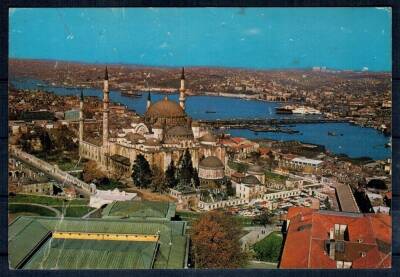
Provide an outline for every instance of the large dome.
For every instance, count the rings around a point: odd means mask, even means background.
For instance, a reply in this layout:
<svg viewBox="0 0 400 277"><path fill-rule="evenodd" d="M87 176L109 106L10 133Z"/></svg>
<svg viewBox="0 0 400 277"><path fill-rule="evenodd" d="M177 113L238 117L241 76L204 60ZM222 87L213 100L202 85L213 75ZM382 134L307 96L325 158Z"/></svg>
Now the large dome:
<svg viewBox="0 0 400 277"><path fill-rule="evenodd" d="M171 101L166 98L165 99L157 102L151 105L148 109L145 114L146 117L161 117L165 118L178 117L182 117L186 116L184 111L179 104L173 101Z"/></svg>

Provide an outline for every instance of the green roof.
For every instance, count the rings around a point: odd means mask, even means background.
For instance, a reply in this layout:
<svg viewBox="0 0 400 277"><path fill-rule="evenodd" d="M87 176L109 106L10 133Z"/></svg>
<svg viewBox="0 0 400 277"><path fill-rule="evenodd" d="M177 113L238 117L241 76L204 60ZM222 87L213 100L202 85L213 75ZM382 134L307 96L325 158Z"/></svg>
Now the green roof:
<svg viewBox="0 0 400 277"><path fill-rule="evenodd" d="M129 268L142 269L148 269L152 268L155 253L157 249L157 242L138 242L116 241L73 240L65 239L49 239L29 261L24 267L24 269L71 269L125 269Z"/></svg>
<svg viewBox="0 0 400 277"><path fill-rule="evenodd" d="M187 237L185 233L186 222L178 221L166 221L143 219L129 219L125 220L115 219L93 219L67 218L61 219L49 217L31 217L21 216L9 225L9 256L11 268L21 267L25 269L90 269L118 269L155 268L184 268L187 254ZM46 238L50 232L54 231L129 234L144 234L153 235L158 233L160 236L158 242L122 241L81 240Z"/></svg>
<svg viewBox="0 0 400 277"><path fill-rule="evenodd" d="M102 212L103 218L138 218L142 219L147 218L154 219L171 220L175 215L176 206L175 203L170 202L148 201L144 201L131 200L127 201L115 201L107 206Z"/></svg>

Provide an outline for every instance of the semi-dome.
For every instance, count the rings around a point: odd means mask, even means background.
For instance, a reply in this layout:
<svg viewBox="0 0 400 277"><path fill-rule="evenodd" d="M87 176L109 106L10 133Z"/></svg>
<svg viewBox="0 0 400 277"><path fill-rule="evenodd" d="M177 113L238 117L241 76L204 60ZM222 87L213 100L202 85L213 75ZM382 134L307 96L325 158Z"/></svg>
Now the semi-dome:
<svg viewBox="0 0 400 277"><path fill-rule="evenodd" d="M148 138L144 143L145 146L161 146L161 145L160 141L154 138Z"/></svg>
<svg viewBox="0 0 400 277"><path fill-rule="evenodd" d="M166 134L170 136L180 136L178 137L185 136L192 136L192 131L187 128L184 126L175 126L173 127L168 129Z"/></svg>
<svg viewBox="0 0 400 277"><path fill-rule="evenodd" d="M242 179L242 183L244 184L251 185L256 185L260 184L259 178L258 180L254 175L249 175L247 176Z"/></svg>
<svg viewBox="0 0 400 277"><path fill-rule="evenodd" d="M138 142L143 140L146 138L142 135L137 133L130 132L126 134L125 138L130 141L133 142Z"/></svg>
<svg viewBox="0 0 400 277"><path fill-rule="evenodd" d="M173 101L171 101L166 98L165 99L157 102L151 105L150 106L147 111L146 110L145 116L150 117L161 117L165 118L176 117L184 117L185 113L181 106L177 103Z"/></svg>
<svg viewBox="0 0 400 277"><path fill-rule="evenodd" d="M217 141L215 137L215 136L210 133L207 133L205 134L199 138L199 141L203 142L214 143Z"/></svg>
<svg viewBox="0 0 400 277"><path fill-rule="evenodd" d="M208 168L224 168L224 166L220 159L214 156L210 156L200 161L199 166L199 167Z"/></svg>

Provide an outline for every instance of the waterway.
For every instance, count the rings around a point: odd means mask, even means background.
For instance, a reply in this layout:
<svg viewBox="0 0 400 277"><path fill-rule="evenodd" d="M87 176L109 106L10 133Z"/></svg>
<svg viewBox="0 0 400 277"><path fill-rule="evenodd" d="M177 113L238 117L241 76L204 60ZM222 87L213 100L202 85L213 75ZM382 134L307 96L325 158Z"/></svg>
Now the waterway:
<svg viewBox="0 0 400 277"><path fill-rule="evenodd" d="M225 131L234 136L239 136L251 139L271 139L283 141L296 140L304 142L323 145L331 152L337 154L345 154L352 158L363 157L370 157L374 159L385 159L391 157L391 149L384 146L389 142L389 137L384 136L382 133L372 128L366 128L347 123L325 123L321 124L299 124L289 127L300 132L295 134L262 132L255 132L244 129L230 129ZM187 113L194 119L208 119L255 118L262 119L292 117L317 117L312 115L282 115L276 114L275 110L280 104L275 102L271 102L214 96L191 96L187 97L186 106ZM58 95L79 95L80 89L47 86L39 81L26 79L11 81L12 85L21 89L35 89L40 88L47 91L56 93ZM145 111L147 97L147 93L144 91L140 97L132 97L121 95L120 92L111 90L110 95L111 101L120 103L142 115ZM96 96L102 99L102 91L99 89L84 89L84 96ZM153 103L165 97L165 94L159 93L151 93ZM169 94L168 98L174 101L178 101L178 94ZM333 132L337 136L330 136L327 132Z"/></svg>

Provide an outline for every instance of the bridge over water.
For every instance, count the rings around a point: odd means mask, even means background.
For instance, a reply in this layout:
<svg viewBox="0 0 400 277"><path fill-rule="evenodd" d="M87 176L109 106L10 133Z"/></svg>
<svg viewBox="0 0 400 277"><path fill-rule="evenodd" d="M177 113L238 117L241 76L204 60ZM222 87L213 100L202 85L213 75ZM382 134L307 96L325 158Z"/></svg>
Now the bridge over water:
<svg viewBox="0 0 400 277"><path fill-rule="evenodd" d="M44 173L49 176L62 183L62 184L66 184L74 186L79 192L85 195L90 195L95 193L96 189L95 185L91 184L88 184L64 171L61 170L57 167L42 160L19 149L13 146L9 146L9 154L16 159L29 165Z"/></svg>
<svg viewBox="0 0 400 277"><path fill-rule="evenodd" d="M199 123L206 125L217 127L234 127L239 128L249 126L280 126L285 125L306 124L329 123L344 123L349 121L342 119L337 119L315 118L293 118L271 119L244 119L239 118L235 119L228 119L206 120L199 120Z"/></svg>

